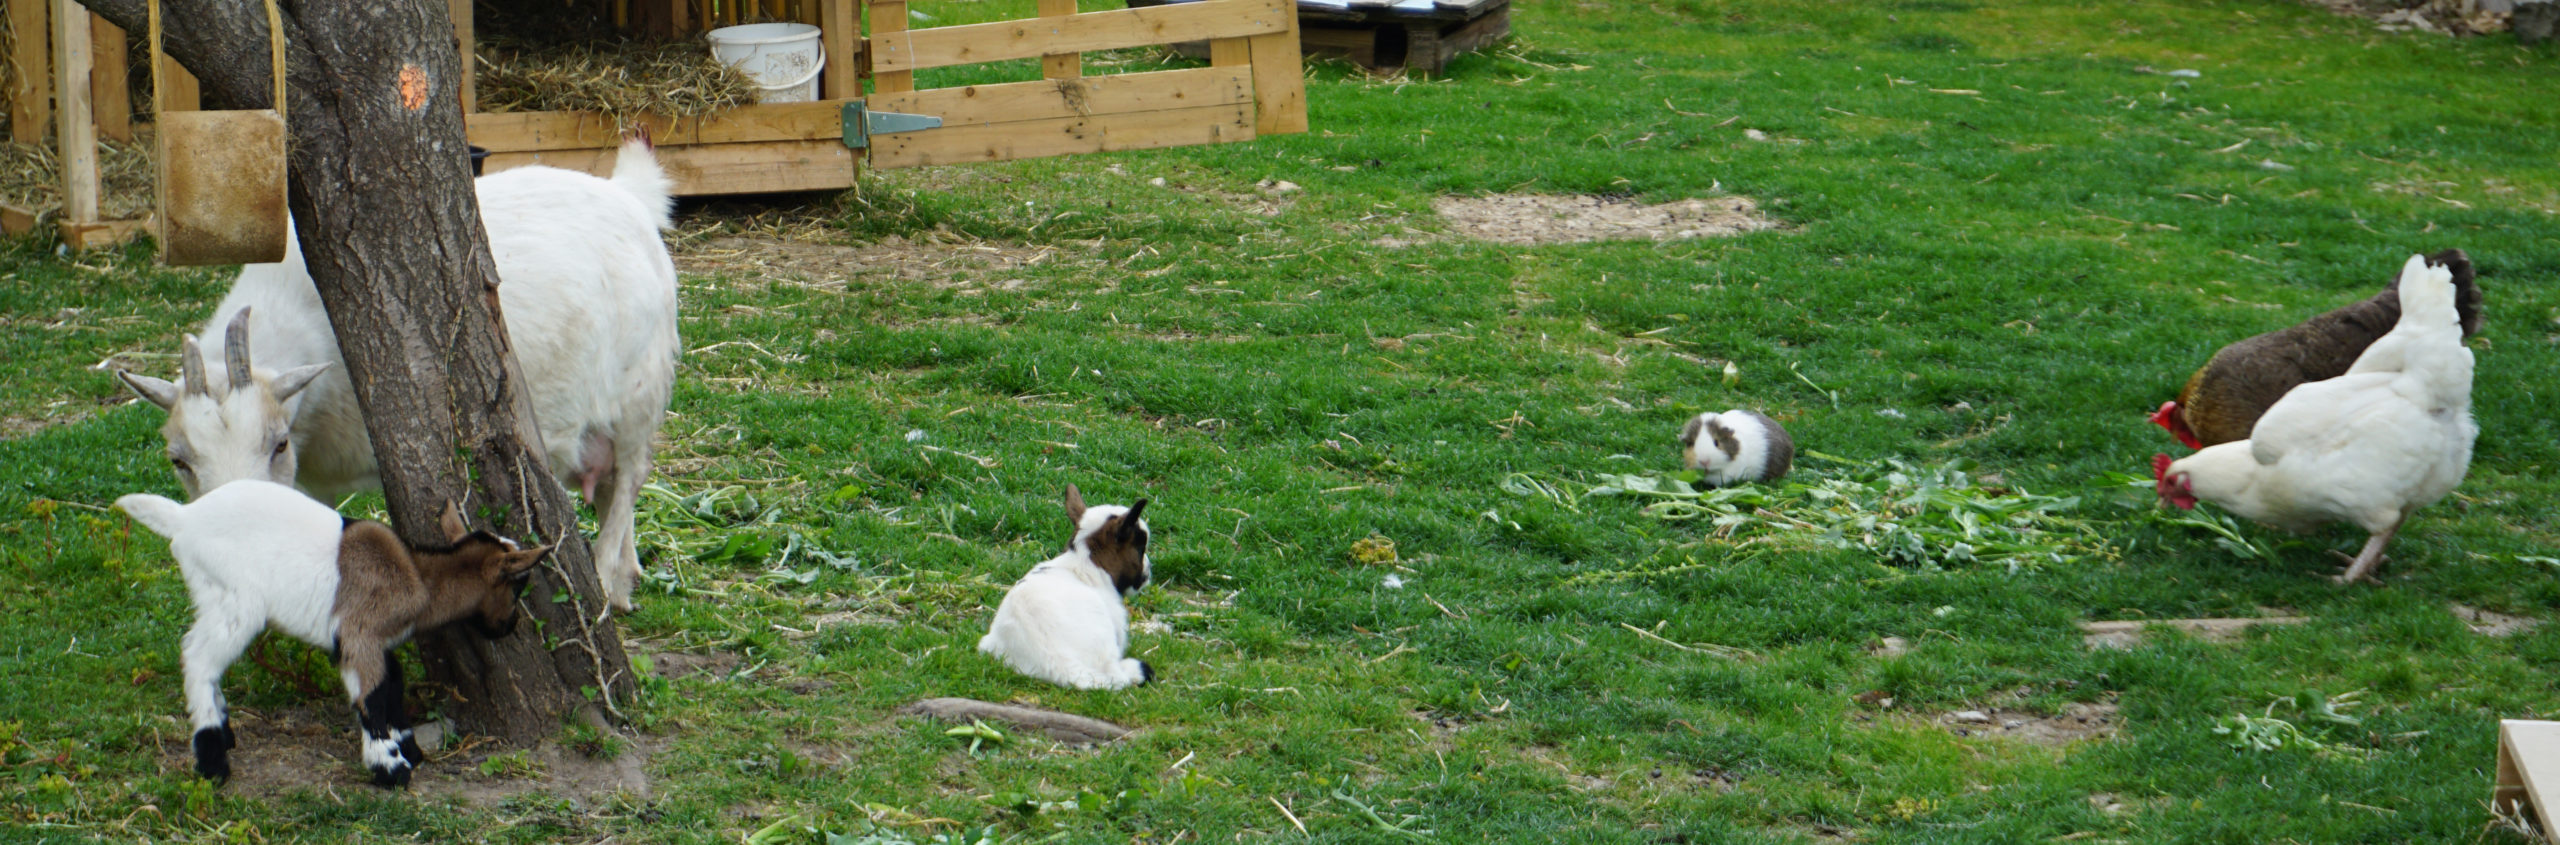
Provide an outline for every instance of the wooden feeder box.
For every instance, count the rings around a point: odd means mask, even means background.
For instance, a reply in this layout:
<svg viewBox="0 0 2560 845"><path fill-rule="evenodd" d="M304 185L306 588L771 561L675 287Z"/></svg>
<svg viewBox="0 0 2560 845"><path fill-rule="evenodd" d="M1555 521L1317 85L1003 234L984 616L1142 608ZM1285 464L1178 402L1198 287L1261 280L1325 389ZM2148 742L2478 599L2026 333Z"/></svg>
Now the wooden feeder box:
<svg viewBox="0 0 2560 845"><path fill-rule="evenodd" d="M2560 823L2560 721L2505 720L2500 723L2492 811L2507 817L2523 816L2547 842L2560 842L2560 833L2554 830L2555 823Z"/></svg>

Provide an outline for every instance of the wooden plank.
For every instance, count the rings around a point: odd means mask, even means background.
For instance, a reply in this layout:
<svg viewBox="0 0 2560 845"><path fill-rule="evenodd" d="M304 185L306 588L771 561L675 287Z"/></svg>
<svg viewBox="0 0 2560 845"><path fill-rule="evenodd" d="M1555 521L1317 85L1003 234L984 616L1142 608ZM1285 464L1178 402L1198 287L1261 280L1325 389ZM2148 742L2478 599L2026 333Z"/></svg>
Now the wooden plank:
<svg viewBox="0 0 2560 845"><path fill-rule="evenodd" d="M85 250L121 246L151 231L151 221L148 217L139 219L102 221L85 223L64 223L58 226L62 243L74 250Z"/></svg>
<svg viewBox="0 0 2560 845"><path fill-rule="evenodd" d="M859 77L861 40L855 0L824 0L819 5L820 22L826 62L820 95L822 99L855 99L861 97Z"/></svg>
<svg viewBox="0 0 2560 845"><path fill-rule="evenodd" d="M1063 18L1002 21L882 34L875 11L872 60L875 72L904 71L1035 57L1047 54L1131 48L1192 40L1265 35L1288 32L1294 25L1296 11L1283 0L1207 0L1179 5L1089 12Z"/></svg>
<svg viewBox="0 0 2560 845"><path fill-rule="evenodd" d="M102 137L128 142L133 139L132 119L133 111L128 84L126 32L93 12L90 20L93 63L90 84L96 127Z"/></svg>
<svg viewBox="0 0 2560 845"><path fill-rule="evenodd" d="M1256 37L1249 40L1254 79L1256 106L1256 128L1258 134L1302 133L1308 130L1307 106L1298 25L1292 17L1286 31ZM1273 0L1289 6L1288 0Z"/></svg>
<svg viewBox="0 0 2560 845"><path fill-rule="evenodd" d="M0 233L10 237L20 237L32 232L39 218L38 214L35 210L7 204L0 204Z"/></svg>
<svg viewBox="0 0 2560 845"><path fill-rule="evenodd" d="M1051 80L1082 77L1081 54L1072 52L1042 54L1043 77ZM1042 18L1065 18L1077 14L1077 0L1038 0L1038 15Z"/></svg>
<svg viewBox="0 0 2560 845"><path fill-rule="evenodd" d="M2492 812L2510 816L2527 809L2539 828L2549 832L2560 813L2560 721L2502 720L2492 803Z"/></svg>
<svg viewBox="0 0 2560 845"><path fill-rule="evenodd" d="M153 86L165 86L166 90L160 107L172 111L188 111L199 110L201 106L200 86L195 76L172 58L163 55L159 58L157 74L152 81Z"/></svg>
<svg viewBox="0 0 2560 845"><path fill-rule="evenodd" d="M1011 160L1091 152L1145 149L1249 140L1255 136L1251 106L1238 104L1196 108L998 123L873 136L871 166L882 168Z"/></svg>
<svg viewBox="0 0 2560 845"><path fill-rule="evenodd" d="M858 168L856 153L835 140L663 146L656 151L659 162L676 184L676 194L687 196L847 189L855 184ZM540 164L606 175L612 158L612 149L587 149L496 153L487 161L487 172L494 173L515 167Z"/></svg>
<svg viewBox="0 0 2560 845"><path fill-rule="evenodd" d="M634 120L650 127L654 141L663 146L757 142L826 140L841 144L841 101L745 105L710 118L677 120L655 115L643 115ZM595 112L515 112L466 115L466 132L471 143L496 152L616 148L621 142L614 120Z"/></svg>
<svg viewBox="0 0 2560 845"><path fill-rule="evenodd" d="M981 85L872 96L869 103L876 110L934 115L944 119L944 128L916 133L918 139L957 128L1130 113L1250 104L1252 72L1247 68L1221 68L1211 67L1096 77L1070 81L1035 81Z"/></svg>
<svg viewBox="0 0 2560 845"><path fill-rule="evenodd" d="M908 36L908 10L906 0L866 0L872 35L866 49L867 69L873 79L873 93L879 94L915 91L912 70L884 66L882 52L889 44L904 44Z"/></svg>
<svg viewBox="0 0 2560 845"><path fill-rule="evenodd" d="M458 46L462 68L459 77L459 97L463 113L468 116L476 111L476 78L478 67L476 56L476 25L473 0L447 0L448 12Z"/></svg>
<svg viewBox="0 0 2560 845"><path fill-rule="evenodd" d="M9 24L12 30L14 50L8 58L18 70L14 89L8 92L11 121L11 140L26 143L41 143L52 118L52 84L47 74L52 65L49 49L49 8L52 0L7 0Z"/></svg>
<svg viewBox="0 0 2560 845"><path fill-rule="evenodd" d="M54 84L57 155L61 170L64 221L75 224L96 222L99 218L100 189L96 132L88 83L91 69L89 14L73 0L54 0L52 31L55 75Z"/></svg>

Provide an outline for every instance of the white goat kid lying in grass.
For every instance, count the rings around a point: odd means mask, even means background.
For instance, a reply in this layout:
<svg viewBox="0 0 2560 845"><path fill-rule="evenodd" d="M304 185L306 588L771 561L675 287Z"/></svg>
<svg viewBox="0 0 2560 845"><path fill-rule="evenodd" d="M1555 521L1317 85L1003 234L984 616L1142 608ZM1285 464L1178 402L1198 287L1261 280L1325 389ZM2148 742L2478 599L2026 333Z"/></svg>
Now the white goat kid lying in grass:
<svg viewBox="0 0 2560 845"><path fill-rule="evenodd" d="M1077 528L1066 552L1035 566L1008 592L979 648L1020 673L1063 686L1084 689L1118 689L1153 681L1154 673L1144 661L1127 658L1128 614L1122 597L1147 585L1151 574L1148 552L1149 531L1140 516L1148 501L1140 498L1132 507L1105 505L1087 509L1076 486L1068 485L1064 506Z"/></svg>
<svg viewBox="0 0 2560 845"><path fill-rule="evenodd" d="M287 486L247 479L222 486L186 505L150 493L121 496L116 505L153 531L167 537L195 605L196 621L182 640L184 689L195 730L192 742L199 774L219 781L230 775L227 752L235 744L219 682L227 669L269 625L335 654L364 736L363 758L378 786L403 786L423 757L411 734L400 665L390 650L417 632L468 619L487 637L505 637L516 625L519 592L549 546L527 549L488 532L468 532L450 504L441 524L451 546L432 549L406 547L384 523L344 519L331 508Z"/></svg>
<svg viewBox="0 0 2560 845"><path fill-rule="evenodd" d="M635 501L649 470L651 444L668 406L679 348L676 274L658 232L671 221L670 183L643 138L633 138L619 153L611 180L545 166L520 167L477 179L476 191L499 278L499 297L509 339L524 373L548 466L593 505L600 523L595 558L601 584L616 609L627 610L640 569L633 522ZM239 478L291 483L327 500L380 486L379 468L339 348L296 241L282 263L246 266L204 329L224 328L223 367L210 368L193 338L185 339L179 383L119 371L132 390L171 413L163 431L169 459L190 498Z"/></svg>

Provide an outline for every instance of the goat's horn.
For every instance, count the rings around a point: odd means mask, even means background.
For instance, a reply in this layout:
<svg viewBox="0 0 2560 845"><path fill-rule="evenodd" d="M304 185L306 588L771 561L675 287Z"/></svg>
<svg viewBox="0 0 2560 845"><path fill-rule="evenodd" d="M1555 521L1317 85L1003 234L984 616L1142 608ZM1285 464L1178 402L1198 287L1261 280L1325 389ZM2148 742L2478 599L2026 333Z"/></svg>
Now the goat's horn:
<svg viewBox="0 0 2560 845"><path fill-rule="evenodd" d="M198 340L192 335L182 335L181 375L184 393L199 395L210 395L206 379Z"/></svg>
<svg viewBox="0 0 2560 845"><path fill-rule="evenodd" d="M227 326L225 340L225 359L229 380L230 390L238 391L250 383L250 361L248 331L252 309L244 307Z"/></svg>

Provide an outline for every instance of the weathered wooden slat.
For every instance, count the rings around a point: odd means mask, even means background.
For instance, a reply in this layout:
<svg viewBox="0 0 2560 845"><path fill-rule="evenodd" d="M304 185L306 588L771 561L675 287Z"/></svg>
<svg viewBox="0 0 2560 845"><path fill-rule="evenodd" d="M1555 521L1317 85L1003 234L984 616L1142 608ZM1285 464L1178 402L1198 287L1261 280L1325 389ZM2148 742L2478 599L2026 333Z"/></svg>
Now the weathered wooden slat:
<svg viewBox="0 0 2560 845"><path fill-rule="evenodd" d="M1043 54L1043 77L1049 79L1072 78L1082 76L1081 54L1070 52ZM1061 18L1077 15L1077 0L1038 0L1038 15L1043 18Z"/></svg>
<svg viewBox="0 0 2560 845"><path fill-rule="evenodd" d="M52 28L56 137L63 201L62 218L72 223L91 223L100 220L100 179L97 148L97 132L93 115L89 81L92 66L89 12L72 0L54 0Z"/></svg>
<svg viewBox="0 0 2560 845"><path fill-rule="evenodd" d="M7 93L11 109L10 140L26 143L41 142L51 122L52 81L48 74L53 62L49 54L49 8L52 0L7 0L8 23L13 34L13 53L8 58L17 69L14 89Z"/></svg>
<svg viewBox="0 0 2560 845"><path fill-rule="evenodd" d="M1193 108L984 124L878 136L872 139L871 165L882 169L929 165L1014 160L1079 153L1144 149L1249 140L1254 137L1254 121L1250 105L1239 104Z"/></svg>
<svg viewBox="0 0 2560 845"><path fill-rule="evenodd" d="M1295 25L1295 10L1283 0L1207 0L1198 3L1089 12L1061 18L1035 18L887 33L880 32L878 10L885 4L875 5L872 61L875 74L1035 57L1049 54L1129 48L1205 39L1258 36L1285 32Z"/></svg>
<svg viewBox="0 0 2560 845"><path fill-rule="evenodd" d="M856 153L835 140L711 144L660 147L656 153L661 165L676 183L675 192L686 196L842 189L855 185L857 172ZM532 163L608 175L613 149L586 149L496 153L487 161L487 172L494 173Z"/></svg>
<svg viewBox="0 0 2560 845"><path fill-rule="evenodd" d="M465 115L476 112L476 78L478 67L476 56L476 26L473 0L447 0L449 18L454 28L461 62L459 85L459 98Z"/></svg>
<svg viewBox="0 0 2560 845"><path fill-rule="evenodd" d="M861 97L859 78L861 40L855 0L823 0L818 11L825 54L825 65L820 95L822 99L855 99Z"/></svg>
<svg viewBox="0 0 2560 845"><path fill-rule="evenodd" d="M105 19L92 14L90 23L91 31L93 68L90 85L97 131L101 137L128 142L133 139L132 117L133 111L128 84L126 32Z"/></svg>
<svg viewBox="0 0 2560 845"><path fill-rule="evenodd" d="M872 35L867 41L866 58L869 64L868 71L872 76L874 93L883 94L915 90L912 70L883 65L882 51L890 44L905 45L908 37L908 9L906 0L867 0L869 21Z"/></svg>
<svg viewBox="0 0 2560 845"><path fill-rule="evenodd" d="M1292 25L1287 31L1251 38L1248 42L1254 76L1257 132L1261 134L1301 133L1308 130L1308 123L1300 28Z"/></svg>
<svg viewBox="0 0 2560 845"><path fill-rule="evenodd" d="M932 115L943 118L944 128L914 133L919 137L956 128L1127 113L1239 105L1251 102L1251 69L1210 67L1066 80L1049 80L970 86L874 96L868 103L874 110Z"/></svg>
<svg viewBox="0 0 2560 845"><path fill-rule="evenodd" d="M652 136L660 145L720 144L748 142L831 140L841 139L841 101L746 105L709 118L680 120L651 115L636 119L652 129ZM617 148L621 140L613 119L594 112L471 113L466 119L466 130L471 143L496 152L527 152L556 150Z"/></svg>

